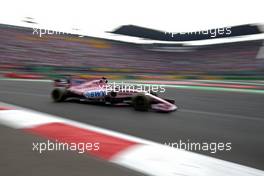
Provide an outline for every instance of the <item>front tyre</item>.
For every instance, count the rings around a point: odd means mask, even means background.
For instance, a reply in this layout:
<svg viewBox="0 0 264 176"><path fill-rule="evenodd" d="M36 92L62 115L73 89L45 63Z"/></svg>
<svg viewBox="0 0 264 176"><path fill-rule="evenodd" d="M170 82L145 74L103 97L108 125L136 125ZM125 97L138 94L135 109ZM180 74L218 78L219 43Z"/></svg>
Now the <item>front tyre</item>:
<svg viewBox="0 0 264 176"><path fill-rule="evenodd" d="M150 102L149 97L145 96L147 95L141 94L140 94L136 95L136 96L132 98L132 102L135 110L140 111L148 111L150 107Z"/></svg>
<svg viewBox="0 0 264 176"><path fill-rule="evenodd" d="M65 100L67 97L67 90L64 88L56 88L52 91L51 96L54 102L61 102L65 101Z"/></svg>

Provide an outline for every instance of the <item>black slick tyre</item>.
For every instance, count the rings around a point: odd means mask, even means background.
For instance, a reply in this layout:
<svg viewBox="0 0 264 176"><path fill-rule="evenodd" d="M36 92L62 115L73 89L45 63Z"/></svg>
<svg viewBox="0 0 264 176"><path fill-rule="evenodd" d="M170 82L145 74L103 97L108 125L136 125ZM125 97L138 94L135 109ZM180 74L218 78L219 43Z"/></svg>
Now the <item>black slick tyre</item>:
<svg viewBox="0 0 264 176"><path fill-rule="evenodd" d="M51 92L51 96L54 102L61 102L65 101L65 100L67 97L67 90L64 88L56 88Z"/></svg>
<svg viewBox="0 0 264 176"><path fill-rule="evenodd" d="M141 94L137 94L139 95L135 95L132 99L132 102L133 106L136 111L148 111L150 107L150 102L149 97L145 96L147 95Z"/></svg>

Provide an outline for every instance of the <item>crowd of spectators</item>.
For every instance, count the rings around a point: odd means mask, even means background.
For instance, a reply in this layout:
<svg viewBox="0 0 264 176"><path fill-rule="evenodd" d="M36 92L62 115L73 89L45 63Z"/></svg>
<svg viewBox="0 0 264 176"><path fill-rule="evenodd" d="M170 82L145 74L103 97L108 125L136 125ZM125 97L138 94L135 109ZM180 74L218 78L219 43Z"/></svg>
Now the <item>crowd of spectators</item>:
<svg viewBox="0 0 264 176"><path fill-rule="evenodd" d="M201 74L205 73L216 74L242 74L246 73L251 74L260 73L264 72L264 66L263 59L256 59L256 56L263 41L254 41L226 44L222 44L194 47L190 50L187 50L183 52L171 51L170 52L161 50L155 51L151 49L152 45L147 46L128 43L98 39L90 37L80 37L72 35L43 35L42 37L33 34L33 29L10 26L4 25L0 25L0 69L6 69L29 70L33 68L43 66L52 68L56 71L60 71L69 70L82 72L95 71L124 72L164 74L186 74L197 73Z"/></svg>

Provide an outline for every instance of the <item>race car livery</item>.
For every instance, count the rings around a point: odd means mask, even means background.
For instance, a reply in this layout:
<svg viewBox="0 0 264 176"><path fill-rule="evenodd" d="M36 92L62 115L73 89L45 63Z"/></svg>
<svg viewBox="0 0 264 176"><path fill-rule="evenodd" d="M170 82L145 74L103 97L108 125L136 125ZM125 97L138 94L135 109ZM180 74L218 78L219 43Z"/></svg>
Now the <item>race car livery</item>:
<svg viewBox="0 0 264 176"><path fill-rule="evenodd" d="M171 112L177 110L177 107L174 100L159 98L155 92L142 91L135 89L128 89L125 87L113 87L113 85L108 83L107 79L103 77L102 79L93 80L79 79L74 78L66 79L61 79L55 80L54 84L54 88L51 93L52 99L56 102L61 102L66 101L72 99L76 99L80 101L84 101L92 103L100 103L114 105L118 105L122 104L129 105L133 106L135 110L141 111L145 111L152 110L162 112Z"/></svg>

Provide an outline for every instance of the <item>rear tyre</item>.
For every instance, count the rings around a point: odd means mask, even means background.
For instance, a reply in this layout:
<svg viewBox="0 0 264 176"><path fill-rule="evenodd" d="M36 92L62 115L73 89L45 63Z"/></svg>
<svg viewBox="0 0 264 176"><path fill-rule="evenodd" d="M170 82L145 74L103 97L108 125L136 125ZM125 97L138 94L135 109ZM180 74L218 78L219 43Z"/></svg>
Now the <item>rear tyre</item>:
<svg viewBox="0 0 264 176"><path fill-rule="evenodd" d="M145 95L143 94L139 94L137 95L134 97L133 97L132 101L134 109L138 111L148 111L150 107L150 102L149 98Z"/></svg>
<svg viewBox="0 0 264 176"><path fill-rule="evenodd" d="M61 102L65 101L65 100L67 97L67 90L64 88L56 88L52 91L51 96L54 102Z"/></svg>

